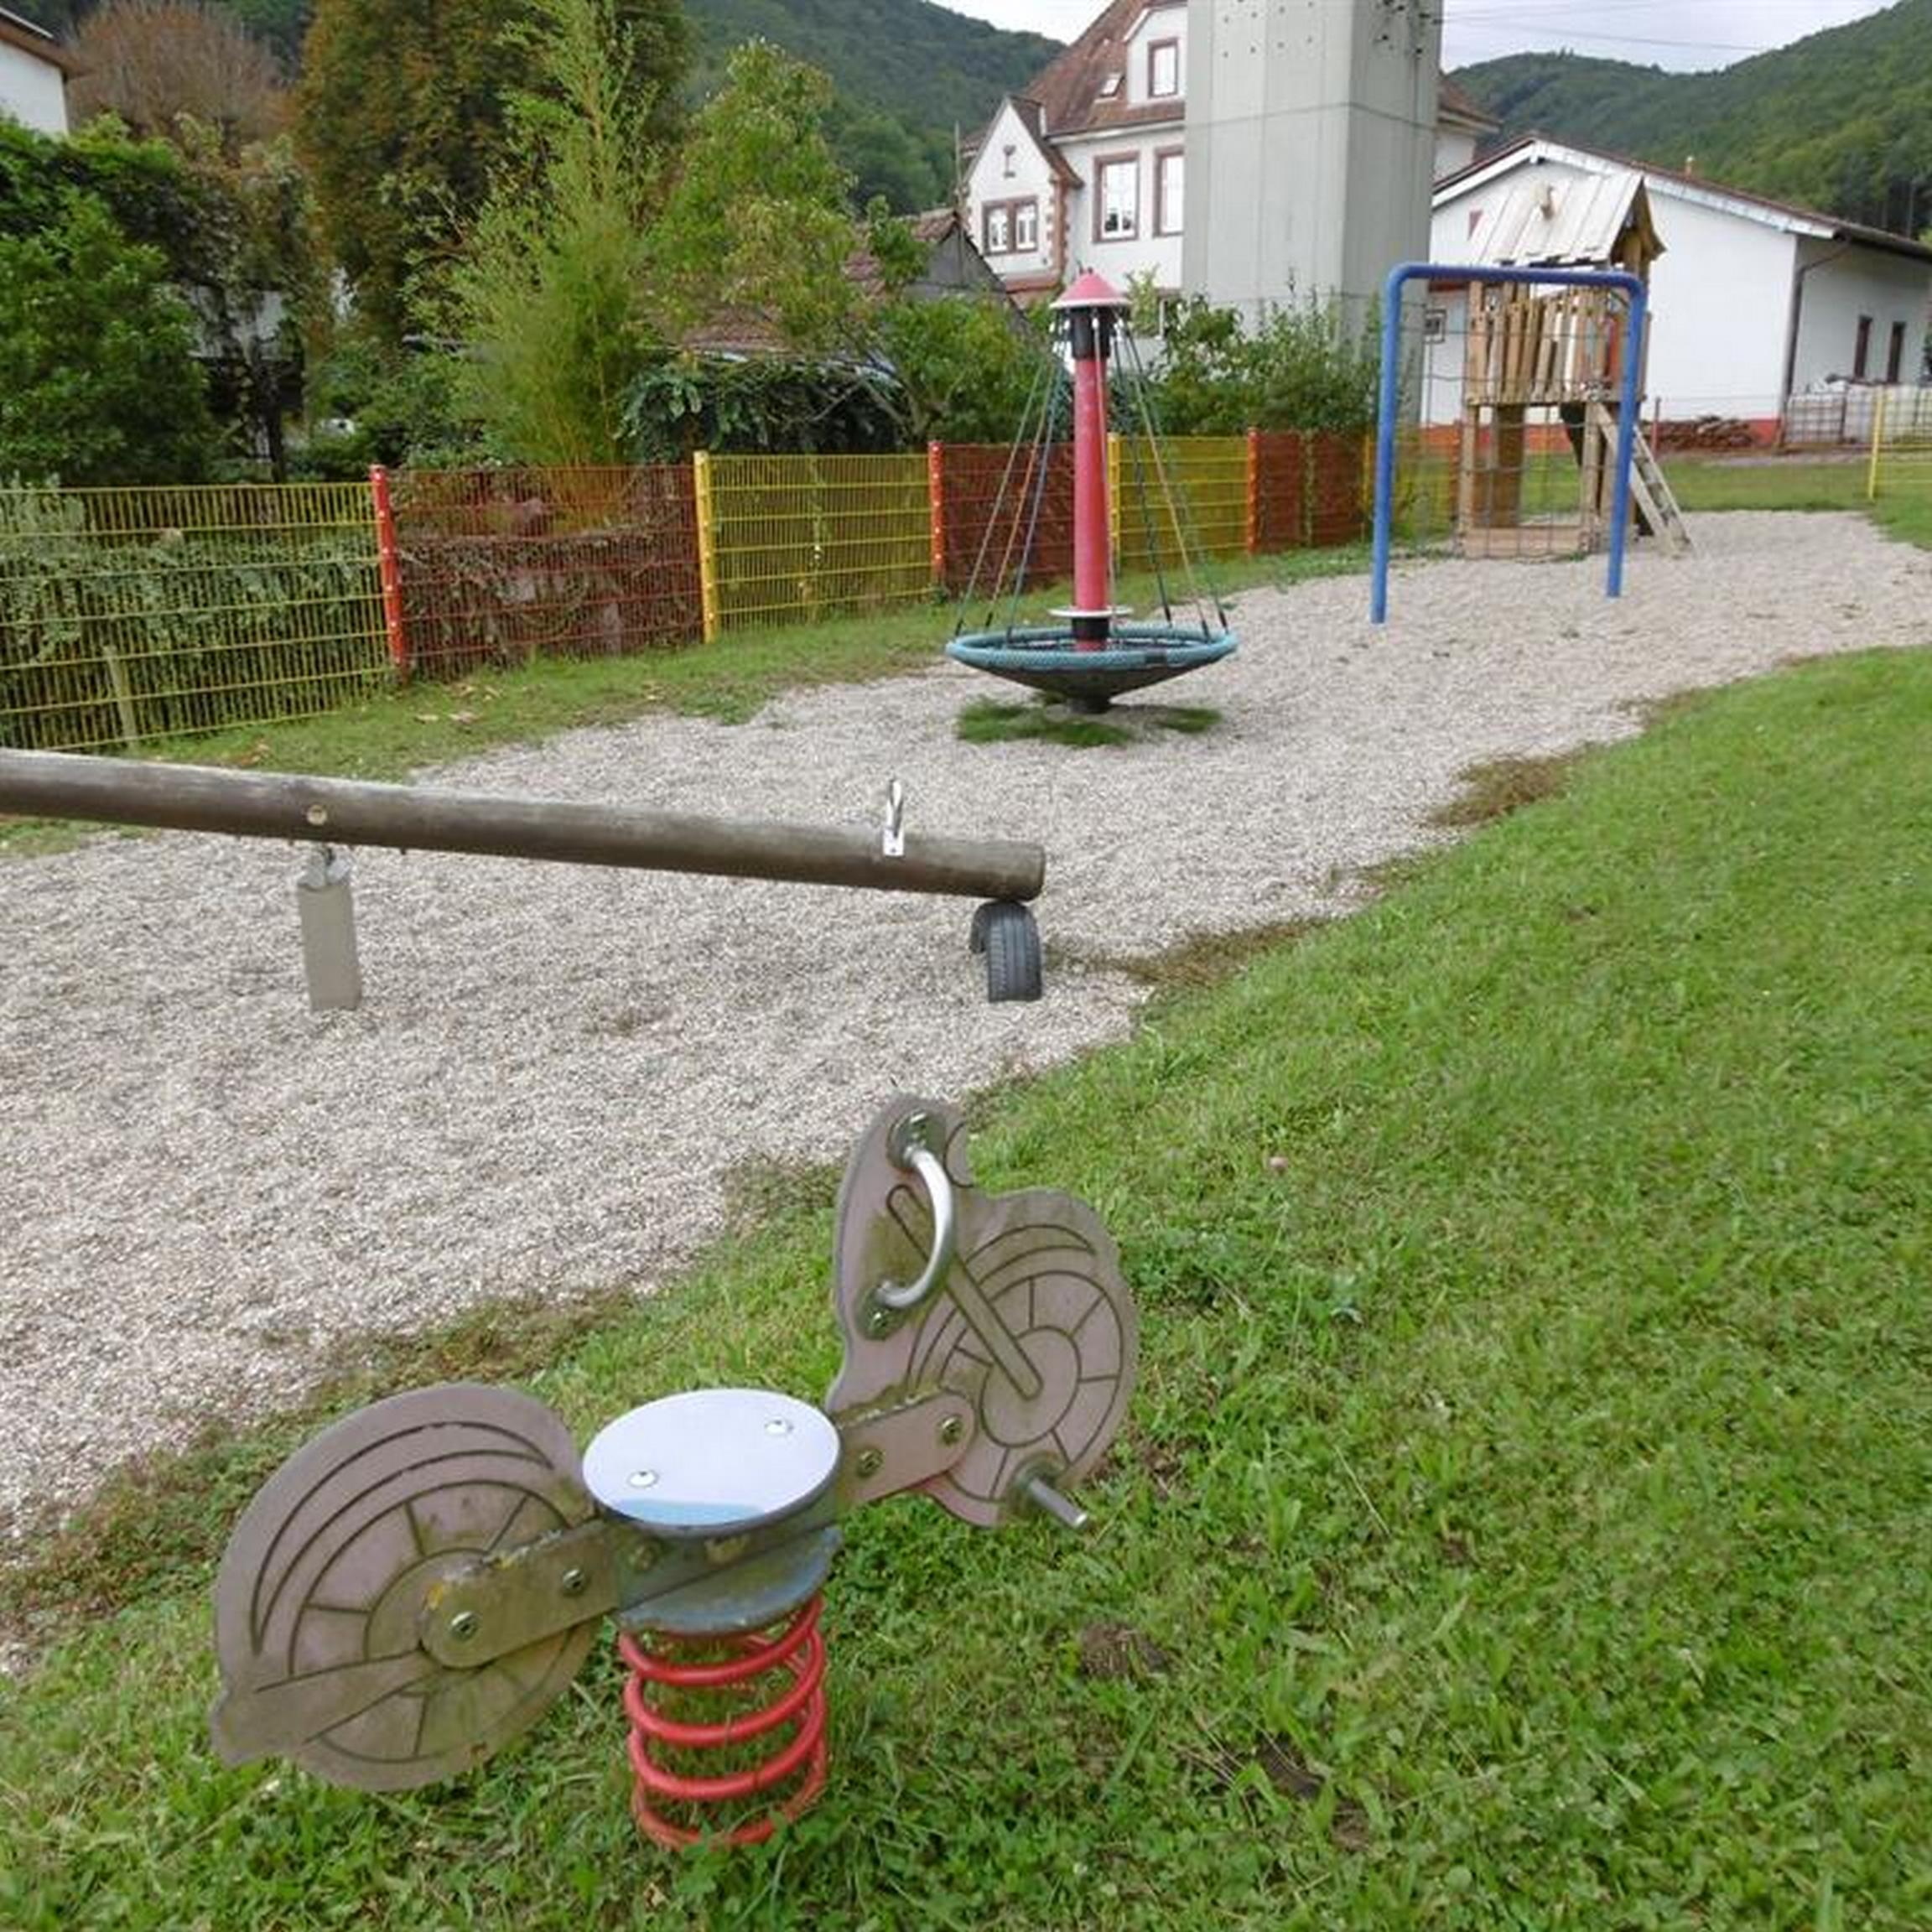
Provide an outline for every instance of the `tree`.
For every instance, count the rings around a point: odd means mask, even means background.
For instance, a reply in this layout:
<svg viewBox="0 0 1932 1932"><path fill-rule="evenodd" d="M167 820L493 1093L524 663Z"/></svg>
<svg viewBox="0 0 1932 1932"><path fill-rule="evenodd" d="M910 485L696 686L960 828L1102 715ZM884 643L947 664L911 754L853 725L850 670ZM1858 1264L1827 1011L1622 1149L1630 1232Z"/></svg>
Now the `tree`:
<svg viewBox="0 0 1932 1932"><path fill-rule="evenodd" d="M230 12L275 55L283 74L293 75L299 68L303 42L311 16L309 0L223 0Z"/></svg>
<svg viewBox="0 0 1932 1932"><path fill-rule="evenodd" d="M122 242L152 247L164 262L165 278L194 318L194 351L213 378L210 399L220 420L239 418L250 426L249 447L266 445L277 466L281 418L296 403L304 337L325 305L321 272L312 245L306 188L285 138L231 153L221 132L184 117L176 120L170 141L131 141L112 117L96 120L70 141L55 140L0 124L0 234L39 239L64 227L77 196L105 211Z"/></svg>
<svg viewBox="0 0 1932 1932"><path fill-rule="evenodd" d="M1029 325L1016 319L1008 300L989 293L984 296L963 294L922 302L900 298L888 304L878 320L878 356L898 380L905 435L917 445L932 440L1005 444L1013 439L1040 382L1053 380L1047 347Z"/></svg>
<svg viewBox="0 0 1932 1932"><path fill-rule="evenodd" d="M218 132L186 117L176 123L186 174L196 193L201 222L196 276L184 292L200 325L201 351L215 380L216 413L246 427L247 447L264 451L278 479L286 475L283 418L299 408L307 339L320 328L327 307L325 280L314 245L307 184L286 136L230 153Z"/></svg>
<svg viewBox="0 0 1932 1932"><path fill-rule="evenodd" d="M696 116L675 182L650 237L650 256L661 325L672 339L723 316L755 316L775 329L787 348L815 352L849 345L862 302L846 267L863 240L850 209L851 181L830 150L823 122L833 94L828 78L766 41L750 41L733 54L726 85Z"/></svg>
<svg viewBox="0 0 1932 1932"><path fill-rule="evenodd" d="M161 250L175 279L187 283L201 275L202 224L198 195L184 171L179 150L161 141L132 141L112 121L98 121L67 140L49 138L0 118L0 234L29 236L63 220L70 196L80 193L104 205L127 239Z"/></svg>
<svg viewBox="0 0 1932 1932"><path fill-rule="evenodd" d="M953 164L951 141L945 137L913 126L901 115L853 101L842 94L834 100L825 123L828 140L841 164L850 170L854 180L854 199L860 206L880 196L897 213L914 213L944 204L950 196Z"/></svg>
<svg viewBox="0 0 1932 1932"><path fill-rule="evenodd" d="M323 230L354 286L358 306L383 338L394 344L434 305L434 283L486 200L495 174L517 155L509 106L515 97L543 91L544 12L531 0L507 0L504 6L439 6L432 0L319 0L306 43L297 106L299 148L311 173ZM648 94L643 133L656 144L678 123L678 89L688 57L688 33L678 0L617 0L615 16L631 39L633 78Z"/></svg>
<svg viewBox="0 0 1932 1932"><path fill-rule="evenodd" d="M81 24L74 47L82 70L70 86L70 103L78 118L111 112L137 135L168 137L183 116L220 131L229 148L272 138L286 124L288 101L273 55L231 14L197 0L111 0Z"/></svg>
<svg viewBox="0 0 1932 1932"><path fill-rule="evenodd" d="M205 475L213 452L214 432L194 353L194 325L184 303L165 283L166 264L158 251L128 243L101 204L74 194L55 221L38 233L0 238L0 475L78 486L192 481Z"/></svg>
<svg viewBox="0 0 1932 1932"><path fill-rule="evenodd" d="M656 344L641 306L648 268L644 232L657 163L649 138L650 83L636 86L635 40L619 22L610 0L536 0L546 93L518 97L512 119L531 162L501 174L449 279L451 331L460 345L454 371L457 393L501 453L522 462L558 465L607 464L621 460L625 405Z"/></svg>

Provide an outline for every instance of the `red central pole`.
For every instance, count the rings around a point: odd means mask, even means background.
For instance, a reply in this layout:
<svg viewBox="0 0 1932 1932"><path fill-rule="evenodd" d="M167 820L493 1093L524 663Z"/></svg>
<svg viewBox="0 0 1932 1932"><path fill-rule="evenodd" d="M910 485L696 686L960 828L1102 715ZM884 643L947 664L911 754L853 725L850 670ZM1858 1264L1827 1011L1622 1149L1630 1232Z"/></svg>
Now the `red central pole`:
<svg viewBox="0 0 1932 1932"><path fill-rule="evenodd" d="M1074 499L1073 527L1075 605L1069 611L1075 650L1093 652L1106 648L1112 615L1110 569L1111 537L1108 484L1106 403L1107 369L1117 317L1126 304L1103 278L1089 272L1081 276L1053 307L1067 318L1068 342L1073 362Z"/></svg>

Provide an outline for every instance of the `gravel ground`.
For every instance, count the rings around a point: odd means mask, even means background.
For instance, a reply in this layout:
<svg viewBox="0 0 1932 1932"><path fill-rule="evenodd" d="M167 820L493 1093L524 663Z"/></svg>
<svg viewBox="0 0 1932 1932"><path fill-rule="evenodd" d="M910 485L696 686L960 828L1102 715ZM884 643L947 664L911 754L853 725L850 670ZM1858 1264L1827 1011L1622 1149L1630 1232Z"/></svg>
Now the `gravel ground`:
<svg viewBox="0 0 1932 1932"><path fill-rule="evenodd" d="M1039 1005L989 1007L964 944L967 903L428 854L358 854L355 876L367 1005L355 1015L307 1012L292 901L298 858L288 847L163 834L0 863L0 1529L74 1504L116 1462L179 1440L202 1417L241 1420L299 1394L345 1337L434 1323L487 1297L653 1285L716 1224L727 1172L748 1159L835 1158L886 1094L902 1087L957 1094L1124 1035L1142 989L1104 966L1061 967ZM1431 564L1398 574L1386 630L1371 629L1361 577L1242 597L1238 657L1171 692L1225 714L1203 737L1154 733L1125 750L959 743L952 724L963 703L995 688L963 669L789 696L737 728L662 716L491 754L434 776L467 787L806 822L874 823L888 776L906 781L908 830L1040 839L1050 854L1042 932L1083 958L1145 953L1200 932L1343 910L1359 900L1361 869L1430 839L1421 823L1472 761L1559 750L1633 732L1639 702L1838 649L1932 642L1932 557L1888 543L1857 517L1704 517L1694 558L1634 558L1621 602L1602 597L1602 564Z"/></svg>

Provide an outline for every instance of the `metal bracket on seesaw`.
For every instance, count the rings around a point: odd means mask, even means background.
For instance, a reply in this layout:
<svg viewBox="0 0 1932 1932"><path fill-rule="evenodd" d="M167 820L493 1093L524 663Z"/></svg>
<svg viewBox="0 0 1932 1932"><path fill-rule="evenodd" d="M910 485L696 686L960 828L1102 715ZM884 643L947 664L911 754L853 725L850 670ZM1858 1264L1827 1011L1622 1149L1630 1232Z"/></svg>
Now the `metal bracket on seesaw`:
<svg viewBox="0 0 1932 1932"><path fill-rule="evenodd" d="M945 1103L901 1097L879 1114L850 1157L836 1213L834 1304L845 1353L823 1409L771 1390L715 1388L661 1397L608 1423L580 1457L562 1420L529 1395L475 1384L447 1384L395 1396L345 1418L295 1453L257 1493L235 1530L216 1585L216 1644L225 1690L210 1719L216 1748L230 1762L280 1753L335 1783L376 1790L417 1787L474 1767L532 1722L571 1683L606 1616L620 1627L639 1826L667 1844L691 1841L697 1816L727 1800L757 1800L758 1815L721 1835L757 1838L813 1799L824 1775L823 1644L816 1621L844 1514L913 1488L971 1524L990 1527L1031 1514L1076 1530L1088 1520L1067 1493L1098 1462L1121 1423L1135 1375L1138 1317L1108 1230L1084 1202L1046 1189L989 1197L973 1183L961 1115ZM710 1725L666 1714L665 1699L737 1690L772 1675L782 1694ZM782 1731L789 1738L750 1771L708 1779L679 1768L680 1758Z"/></svg>
<svg viewBox="0 0 1932 1932"><path fill-rule="evenodd" d="M333 848L361 845L453 852L980 899L969 935L972 952L985 955L989 1000L1035 1000L1041 995L1041 949L1031 905L1044 886L1046 854L1037 844L920 836L902 831L904 788L893 780L884 835L854 829L626 809L565 800L538 800L300 776L140 762L75 754L0 750L0 812L304 842L325 854L305 875L304 893L338 884L332 905L301 900L313 1005L356 1005L361 995L345 871Z"/></svg>

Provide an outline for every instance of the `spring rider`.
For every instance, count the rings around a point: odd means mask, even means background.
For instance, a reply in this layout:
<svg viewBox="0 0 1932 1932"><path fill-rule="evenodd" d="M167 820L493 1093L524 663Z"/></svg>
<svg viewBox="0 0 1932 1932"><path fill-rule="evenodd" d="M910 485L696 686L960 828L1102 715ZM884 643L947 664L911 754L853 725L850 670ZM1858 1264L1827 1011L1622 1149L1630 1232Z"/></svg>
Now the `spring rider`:
<svg viewBox="0 0 1932 1932"><path fill-rule="evenodd" d="M850 1157L836 1212L834 1297L845 1353L823 1410L781 1392L709 1388L655 1400L609 1422L580 1457L562 1420L527 1394L460 1383L401 1394L349 1415L299 1450L256 1494L235 1529L216 1583L216 1645L224 1688L210 1718L216 1749L231 1763L278 1753L335 1784L381 1792L418 1787L470 1770L535 1722L577 1675L605 1618L616 1623L636 1823L659 1843L756 1842L813 1801L827 1778L826 1654L819 1607L846 1513L915 1488L971 1525L993 1527L1034 1513L1073 1530L1087 1520L1067 1492L1098 1463L1121 1423L1135 1374L1138 1317L1106 1228L1083 1202L1046 1189L989 1197L974 1186L960 1114L944 1103L900 1097L877 1116Z"/></svg>

